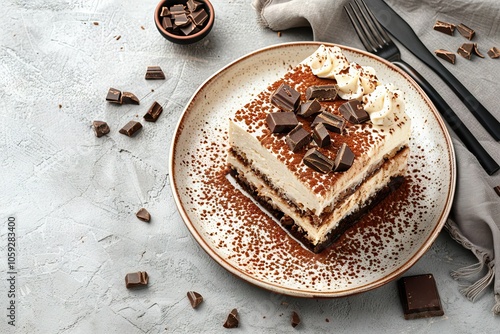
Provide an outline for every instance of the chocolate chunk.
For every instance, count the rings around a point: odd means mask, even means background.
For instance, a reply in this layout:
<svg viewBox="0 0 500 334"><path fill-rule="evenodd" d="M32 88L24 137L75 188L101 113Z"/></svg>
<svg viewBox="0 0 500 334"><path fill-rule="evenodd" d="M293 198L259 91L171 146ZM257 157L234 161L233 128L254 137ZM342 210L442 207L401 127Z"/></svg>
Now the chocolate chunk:
<svg viewBox="0 0 500 334"><path fill-rule="evenodd" d="M151 106L145 115L143 116L146 121L151 122L156 122L163 110L162 106L157 102L155 101Z"/></svg>
<svg viewBox="0 0 500 334"><path fill-rule="evenodd" d="M147 69L145 76L145 79L148 80L160 80L165 79L165 75L160 66L148 66Z"/></svg>
<svg viewBox="0 0 500 334"><path fill-rule="evenodd" d="M473 50L476 55L482 58L484 58L484 55L483 55L479 52L478 45L477 43L474 43L474 46Z"/></svg>
<svg viewBox="0 0 500 334"><path fill-rule="evenodd" d="M148 284L148 276L147 272L143 272L139 271L140 272L130 273L126 274L125 280L126 286L126 288L132 288L136 287L145 286Z"/></svg>
<svg viewBox="0 0 500 334"><path fill-rule="evenodd" d="M174 28L174 26L170 17L166 16L167 17L163 17L161 22L162 26L165 30L173 30Z"/></svg>
<svg viewBox="0 0 500 334"><path fill-rule="evenodd" d="M109 88L108 93L106 97L106 101L113 103L121 104L121 91L114 88Z"/></svg>
<svg viewBox="0 0 500 334"><path fill-rule="evenodd" d="M440 316L444 314L441 303L435 280L432 274L423 274L425 275L420 275L404 277L398 280L398 288L401 302L403 307L404 317L407 320L427 317Z"/></svg>
<svg viewBox="0 0 500 334"><path fill-rule="evenodd" d="M181 4L178 4L174 5L169 8L171 15L176 15L180 14L185 13L185 9L183 5Z"/></svg>
<svg viewBox="0 0 500 334"><path fill-rule="evenodd" d="M338 90L338 86L336 85L323 85L319 86L311 86L306 89L306 98L307 100L316 99L319 101L334 101L337 96Z"/></svg>
<svg viewBox="0 0 500 334"><path fill-rule="evenodd" d="M293 311L291 317L291 324L293 328L297 327L300 323L300 318L298 314L296 313L298 312Z"/></svg>
<svg viewBox="0 0 500 334"><path fill-rule="evenodd" d="M191 34L193 34L199 31L199 28L194 23L190 21L186 26L180 27L181 32L185 35L187 36Z"/></svg>
<svg viewBox="0 0 500 334"><path fill-rule="evenodd" d="M283 133L288 132L294 128L298 125L298 121L295 114L292 112L275 112L273 113L269 113L266 117L266 122L268 126L272 133Z"/></svg>
<svg viewBox="0 0 500 334"><path fill-rule="evenodd" d="M439 49L434 51L437 57L441 58L453 64L455 64L456 56L454 53L443 49Z"/></svg>
<svg viewBox="0 0 500 334"><path fill-rule="evenodd" d="M180 14L173 15L174 23L176 25L180 27L186 26L186 25L190 23L190 22L186 14L184 13Z"/></svg>
<svg viewBox="0 0 500 334"><path fill-rule="evenodd" d="M470 40L474 37L475 33L475 31L461 23L456 27L456 28L461 35Z"/></svg>
<svg viewBox="0 0 500 334"><path fill-rule="evenodd" d="M223 327L228 328L237 328L239 324L238 313L237 309L233 309L228 316L224 324L223 323Z"/></svg>
<svg viewBox="0 0 500 334"><path fill-rule="evenodd" d="M192 308L196 309L203 301L203 299L202 295L194 291L188 291L187 294L187 296L191 304Z"/></svg>
<svg viewBox="0 0 500 334"><path fill-rule="evenodd" d="M103 121L93 121L93 128L94 132L97 137L101 137L109 133L110 131L110 129L107 123Z"/></svg>
<svg viewBox="0 0 500 334"><path fill-rule="evenodd" d="M121 96L121 100L123 104L132 104L139 105L140 103L139 99L133 93L127 92L123 92Z"/></svg>
<svg viewBox="0 0 500 334"><path fill-rule="evenodd" d="M271 103L284 111L288 112L292 112L296 110L299 105L300 101L300 93L286 84L281 84L277 90L272 94L271 99Z"/></svg>
<svg viewBox="0 0 500 334"><path fill-rule="evenodd" d="M295 128L288 133L285 139L285 140L291 151L295 153L299 151L305 146L310 143L311 139L311 134L306 130L305 130L301 124L298 124Z"/></svg>
<svg viewBox="0 0 500 334"><path fill-rule="evenodd" d="M339 110L345 119L352 123L359 124L365 122L370 119L369 114L365 111L361 102L357 100L350 100L340 105Z"/></svg>
<svg viewBox="0 0 500 334"><path fill-rule="evenodd" d="M205 23L209 16L205 9L201 8L201 9L194 11L191 12L190 17L193 23L198 27L202 26Z"/></svg>
<svg viewBox="0 0 500 334"><path fill-rule="evenodd" d="M203 4L197 1L192 0L188 0L186 4L188 8L189 11L192 12L196 11L202 4L203 6Z"/></svg>
<svg viewBox="0 0 500 334"><path fill-rule="evenodd" d="M474 49L473 43L464 43L456 52L465 58L470 60L472 55L473 47Z"/></svg>
<svg viewBox="0 0 500 334"><path fill-rule="evenodd" d="M169 7L162 7L162 9L160 13L160 15L161 17L170 16L171 14L168 8Z"/></svg>
<svg viewBox="0 0 500 334"><path fill-rule="evenodd" d="M349 147L346 143L343 143L339 149L337 153L337 155L334 162L334 167L333 171L336 172L342 172L347 170L352 166L355 156L351 149Z"/></svg>
<svg viewBox="0 0 500 334"><path fill-rule="evenodd" d="M434 25L433 29L452 36L454 32L455 28L455 25L453 24L437 20L435 24Z"/></svg>
<svg viewBox="0 0 500 334"><path fill-rule="evenodd" d="M151 218L150 214L145 208L142 208L136 213L136 217L141 220L145 222L149 222Z"/></svg>
<svg viewBox="0 0 500 334"><path fill-rule="evenodd" d="M345 127L345 120L341 117L340 117L328 112L322 112L315 118L311 125L311 127L315 127L318 123L323 123L326 128L331 131L334 132L341 134L343 131Z"/></svg>
<svg viewBox="0 0 500 334"><path fill-rule="evenodd" d="M299 108L297 108L297 115L304 117L309 117L321 112L321 106L317 99L312 99L314 100L311 100L301 104Z"/></svg>
<svg viewBox="0 0 500 334"><path fill-rule="evenodd" d="M129 121L124 127L119 130L119 133L126 135L130 137L134 136L142 127L142 124L136 121Z"/></svg>
<svg viewBox="0 0 500 334"><path fill-rule="evenodd" d="M318 123L313 129L313 131L312 136L316 144L320 147L326 147L330 145L331 143L331 138L329 133L323 123Z"/></svg>
<svg viewBox="0 0 500 334"><path fill-rule="evenodd" d="M330 159L315 148L311 148L305 154L303 159L303 163L307 166L318 172L323 173L328 173L333 170L334 165L334 161Z"/></svg>
<svg viewBox="0 0 500 334"><path fill-rule="evenodd" d="M489 50L488 50L487 54L492 58L499 58L500 56L500 51L497 47L493 47Z"/></svg>
<svg viewBox="0 0 500 334"><path fill-rule="evenodd" d="M500 185L496 186L495 185L494 189L498 196L500 196Z"/></svg>

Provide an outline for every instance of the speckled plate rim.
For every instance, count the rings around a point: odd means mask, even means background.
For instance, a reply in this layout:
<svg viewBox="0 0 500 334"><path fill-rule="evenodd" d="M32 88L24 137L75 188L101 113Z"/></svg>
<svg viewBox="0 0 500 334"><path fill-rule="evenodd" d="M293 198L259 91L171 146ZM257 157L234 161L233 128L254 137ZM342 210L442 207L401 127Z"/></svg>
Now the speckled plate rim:
<svg viewBox="0 0 500 334"><path fill-rule="evenodd" d="M174 131L169 157L169 174L171 190L180 215L191 234L208 255L224 268L236 276L252 284L273 292L297 297L316 298L332 298L348 296L368 291L384 285L400 276L414 265L426 252L431 246L441 231L446 221L452 206L456 184L456 166L455 153L450 135L446 126L434 105L423 91L412 78L399 68L386 60L365 51L355 48L338 44L319 42L292 42L269 46L256 50L233 61L218 71L199 86L185 107ZM273 283L263 281L254 277L234 266L212 248L212 245L208 244L191 220L190 216L186 210L179 194L175 172L175 155L179 137L184 128L184 122L196 97L203 91L206 86L218 78L223 73L229 70L235 65L250 58L277 48L294 48L318 46L322 44L329 46L338 46L342 49L361 54L385 65L404 77L422 97L438 124L445 142L450 165L449 186L445 195L446 197L445 204L431 232L426 239L413 254L409 260L382 278L354 288L337 291L311 291L292 288Z"/></svg>

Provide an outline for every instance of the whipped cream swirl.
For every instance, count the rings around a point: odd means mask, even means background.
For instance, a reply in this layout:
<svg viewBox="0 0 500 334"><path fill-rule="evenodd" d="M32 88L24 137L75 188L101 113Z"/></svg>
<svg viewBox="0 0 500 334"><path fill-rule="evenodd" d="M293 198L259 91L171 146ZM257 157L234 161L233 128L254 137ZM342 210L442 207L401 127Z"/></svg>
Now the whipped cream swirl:
<svg viewBox="0 0 500 334"><path fill-rule="evenodd" d="M364 108L368 113L373 124L381 126L389 126L399 119L404 117L404 106L403 93L392 84L387 85L380 85L371 93L363 96L363 100Z"/></svg>

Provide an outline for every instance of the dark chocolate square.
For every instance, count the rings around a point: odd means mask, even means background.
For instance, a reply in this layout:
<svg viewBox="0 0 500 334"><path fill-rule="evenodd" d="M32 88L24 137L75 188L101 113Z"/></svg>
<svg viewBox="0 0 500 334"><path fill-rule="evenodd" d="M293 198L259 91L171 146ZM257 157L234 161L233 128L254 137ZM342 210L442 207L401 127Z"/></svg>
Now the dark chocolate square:
<svg viewBox="0 0 500 334"><path fill-rule="evenodd" d="M428 317L441 316L444 314L436 283L432 274L425 274L423 275L407 276L398 280L398 285L399 293L404 312L404 316L406 320Z"/></svg>

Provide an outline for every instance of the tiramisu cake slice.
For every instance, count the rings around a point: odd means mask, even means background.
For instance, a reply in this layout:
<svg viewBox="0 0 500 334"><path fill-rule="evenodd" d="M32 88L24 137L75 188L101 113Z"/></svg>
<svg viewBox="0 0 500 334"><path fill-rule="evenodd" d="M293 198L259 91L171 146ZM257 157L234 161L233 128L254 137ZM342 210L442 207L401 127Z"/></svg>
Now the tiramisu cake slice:
<svg viewBox="0 0 500 334"><path fill-rule="evenodd" d="M409 155L410 120L405 112L402 92L377 78L374 69L349 62L338 47L327 47L322 45L310 56L240 109L229 122L229 135L230 147L227 160L232 173L243 187L265 207L271 211L287 229L311 251L318 253L327 247L362 216L402 182L407 169L407 159Z"/></svg>

